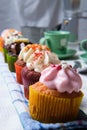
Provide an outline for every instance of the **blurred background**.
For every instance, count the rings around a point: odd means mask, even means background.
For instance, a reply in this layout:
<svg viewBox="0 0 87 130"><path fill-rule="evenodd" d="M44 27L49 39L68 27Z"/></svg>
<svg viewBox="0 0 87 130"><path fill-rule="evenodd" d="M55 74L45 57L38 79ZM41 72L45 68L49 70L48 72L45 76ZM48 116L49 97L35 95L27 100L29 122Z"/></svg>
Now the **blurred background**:
<svg viewBox="0 0 87 130"><path fill-rule="evenodd" d="M64 3L65 13L65 19L68 19L69 21L63 29L65 30L69 30L72 34L70 40L71 42L75 41L79 41L85 39L87 39L87 0L73 0L75 1L71 0L66 0L64 1L65 5ZM75 5L73 4L74 2L75 4ZM71 20L70 18L71 16Z"/></svg>
<svg viewBox="0 0 87 130"><path fill-rule="evenodd" d="M36 2L36 5L34 3L34 8L28 7L31 8L27 10L28 6L28 4L30 5L31 3L31 6L33 2L35 2L34 0L29 0L24 2L23 0L3 0L3 1L1 0L0 5L0 34L4 29L9 28L14 28L20 31L22 31L25 36L25 37L29 37L27 36L30 35L28 29L28 25L26 21L25 22L25 28L22 28L23 23L26 18L28 22L29 21L28 17L26 17L27 14L31 12L32 17L33 15L32 19L36 19L35 18L37 15L34 16L34 12L32 15L33 10L36 10L36 6L39 3L43 2L42 0L36 0L37 4ZM71 33L70 42L75 42L80 41L84 39L87 39L87 0L61 0L64 3L64 7L62 11L64 13L61 13L61 17L63 17L62 25L60 29L63 30L70 31ZM46 7L46 3L49 8L53 7L53 2L51 5L52 0L50 0L50 4L48 4L49 0L44 0L44 3L42 6L38 6L38 10L40 14L41 13L43 9L43 6ZM38 30L36 30L33 32L35 33L31 35L35 35L34 36L37 34L38 36ZM57 15L54 11L55 15L54 17L53 17L54 21L56 20L54 18L55 17L57 17ZM42 31L46 31L50 28L41 30ZM51 14L51 8L49 11L49 14ZM56 7L54 8L57 8L57 5L55 4ZM55 0L56 2L60 0ZM40 15L39 13L39 17L41 17ZM44 25L44 21L43 19L43 23ZM23 17L21 16L24 15ZM58 25L60 24L59 22ZM25 7L25 11L24 9ZM49 18L49 15L48 16ZM46 22L46 19L45 20ZM36 31L36 33L35 32Z"/></svg>

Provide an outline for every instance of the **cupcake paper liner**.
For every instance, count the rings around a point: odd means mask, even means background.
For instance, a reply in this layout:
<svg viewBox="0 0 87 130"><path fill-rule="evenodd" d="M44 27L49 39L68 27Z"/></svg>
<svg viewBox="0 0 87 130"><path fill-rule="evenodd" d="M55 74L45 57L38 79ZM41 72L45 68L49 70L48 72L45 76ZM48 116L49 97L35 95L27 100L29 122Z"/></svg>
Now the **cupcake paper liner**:
<svg viewBox="0 0 87 130"><path fill-rule="evenodd" d="M4 41L2 37L0 37L0 52L3 52L3 49Z"/></svg>
<svg viewBox="0 0 87 130"><path fill-rule="evenodd" d="M40 75L39 73L31 70L27 70L29 69L25 66L22 70L21 77L22 75L22 80L24 87L24 94L27 99L29 99L29 86L39 81Z"/></svg>
<svg viewBox="0 0 87 130"><path fill-rule="evenodd" d="M26 86L28 87L25 87L26 85L24 87L24 92L25 98L29 100L29 86L35 83L36 82L28 82L30 83Z"/></svg>
<svg viewBox="0 0 87 130"><path fill-rule="evenodd" d="M4 60L7 64L7 56L8 50L5 48L3 48L3 52Z"/></svg>
<svg viewBox="0 0 87 130"><path fill-rule="evenodd" d="M15 72L15 68L14 63L16 62L17 58L17 56L11 56L8 52L7 54L7 61L9 69L11 72Z"/></svg>
<svg viewBox="0 0 87 130"><path fill-rule="evenodd" d="M24 94L26 99L29 99L29 88L25 87L24 88Z"/></svg>
<svg viewBox="0 0 87 130"><path fill-rule="evenodd" d="M48 123L64 122L71 121L75 120L78 114L79 108L83 95L83 94L80 96L73 98L62 98L62 97L60 98L44 94L41 94L43 93L37 91L33 88L32 87L31 85L30 88L29 101L30 105L29 108L30 114L32 118L41 122Z"/></svg>
<svg viewBox="0 0 87 130"><path fill-rule="evenodd" d="M15 63L14 63L16 75L16 79L18 83L23 84L22 79L21 72L23 68L22 66L18 65Z"/></svg>

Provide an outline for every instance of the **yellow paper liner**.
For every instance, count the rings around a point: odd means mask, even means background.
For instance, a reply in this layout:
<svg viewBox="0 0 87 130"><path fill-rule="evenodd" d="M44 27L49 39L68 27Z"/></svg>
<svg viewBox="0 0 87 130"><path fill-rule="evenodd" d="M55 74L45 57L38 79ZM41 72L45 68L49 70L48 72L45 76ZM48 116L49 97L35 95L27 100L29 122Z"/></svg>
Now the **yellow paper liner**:
<svg viewBox="0 0 87 130"><path fill-rule="evenodd" d="M83 95L83 94L82 92L81 96L80 96L73 98L60 98L49 95L43 94L42 93L37 91L33 88L32 87L31 85L30 87L29 102L30 106L29 107L30 114L32 118L41 122L48 123L63 122L71 121L76 119L79 109L79 105L80 106Z"/></svg>

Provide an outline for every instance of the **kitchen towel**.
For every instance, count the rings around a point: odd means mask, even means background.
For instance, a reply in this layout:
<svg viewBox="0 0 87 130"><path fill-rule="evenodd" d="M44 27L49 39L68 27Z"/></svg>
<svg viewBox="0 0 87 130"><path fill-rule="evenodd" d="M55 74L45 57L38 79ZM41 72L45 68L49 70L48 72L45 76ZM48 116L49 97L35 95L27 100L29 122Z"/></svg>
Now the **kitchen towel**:
<svg viewBox="0 0 87 130"><path fill-rule="evenodd" d="M38 121L32 119L29 113L29 106L28 102L24 96L23 85L21 85L16 81L16 77L15 73L9 71L7 63L1 62L0 63L0 75L2 75L2 80L5 85L8 89L11 96L12 102L13 103L15 108L17 112L22 125L23 125L24 130L64 130L62 129L67 130L71 130L83 128L83 129L87 129L87 117L85 113L84 114L84 109L87 108L87 106L86 102L87 96L85 97L85 101L84 103L86 104L82 105L80 112L79 110L79 112L78 119L75 121L63 123L59 123L51 124L53 123L48 124L42 123ZM84 89L85 93L87 93L87 89Z"/></svg>

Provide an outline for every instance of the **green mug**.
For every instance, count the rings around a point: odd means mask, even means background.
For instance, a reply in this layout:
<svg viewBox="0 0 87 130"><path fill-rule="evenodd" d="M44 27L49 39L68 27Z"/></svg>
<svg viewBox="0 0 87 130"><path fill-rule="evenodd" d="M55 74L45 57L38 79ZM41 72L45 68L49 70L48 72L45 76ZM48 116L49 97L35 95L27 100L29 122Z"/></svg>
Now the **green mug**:
<svg viewBox="0 0 87 130"><path fill-rule="evenodd" d="M47 45L51 50L52 51L59 54L66 53L69 39L70 36L70 32L66 31L46 31L48 32L44 32L44 37L42 37L39 42L39 43L43 45Z"/></svg>

